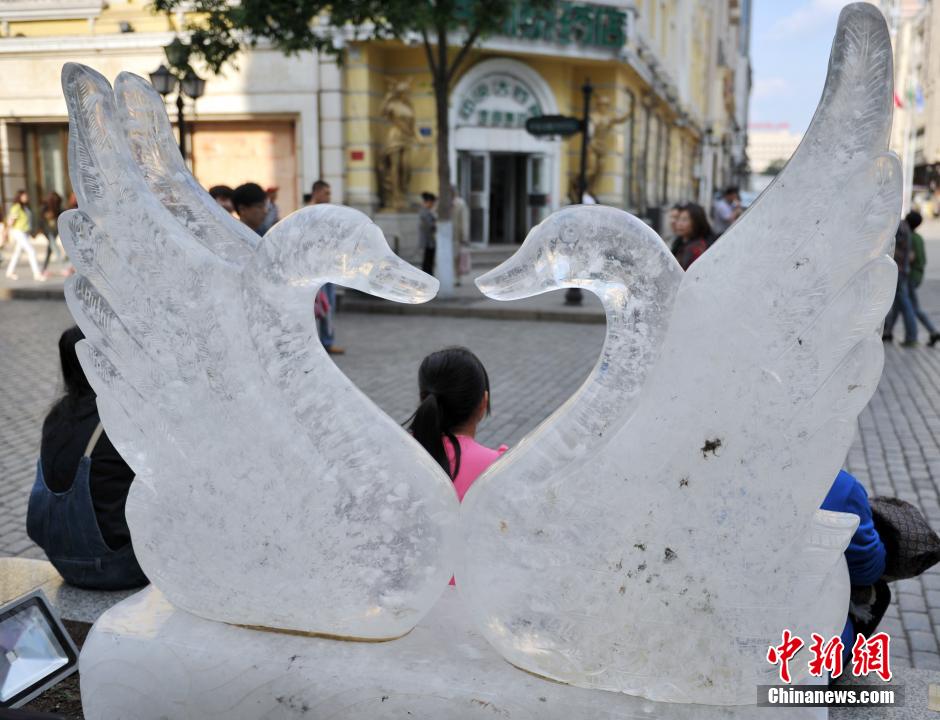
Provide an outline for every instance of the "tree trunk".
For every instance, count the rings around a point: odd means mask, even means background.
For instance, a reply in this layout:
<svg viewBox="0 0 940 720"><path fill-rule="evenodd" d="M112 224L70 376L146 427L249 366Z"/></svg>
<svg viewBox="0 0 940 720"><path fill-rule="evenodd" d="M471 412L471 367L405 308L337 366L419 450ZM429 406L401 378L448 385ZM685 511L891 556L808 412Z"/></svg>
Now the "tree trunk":
<svg viewBox="0 0 940 720"><path fill-rule="evenodd" d="M439 201L438 214L441 219L450 219L451 191L449 145L449 89L446 79L435 79L434 83L437 129L437 172L439 187Z"/></svg>
<svg viewBox="0 0 940 720"><path fill-rule="evenodd" d="M438 27L438 59L433 77L433 83L435 98L437 137L438 202L438 216L440 220L450 220L451 208L449 147L449 72L446 27Z"/></svg>

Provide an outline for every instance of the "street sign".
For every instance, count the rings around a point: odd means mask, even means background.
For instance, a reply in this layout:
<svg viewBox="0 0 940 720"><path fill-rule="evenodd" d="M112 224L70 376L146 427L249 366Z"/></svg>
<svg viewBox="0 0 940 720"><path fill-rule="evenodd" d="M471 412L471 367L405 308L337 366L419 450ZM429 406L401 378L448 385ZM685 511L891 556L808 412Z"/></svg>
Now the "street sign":
<svg viewBox="0 0 940 720"><path fill-rule="evenodd" d="M537 136L544 135L552 135L569 136L581 132L583 126L582 119L560 115L543 115L541 116L531 117L526 120L525 127L529 133Z"/></svg>

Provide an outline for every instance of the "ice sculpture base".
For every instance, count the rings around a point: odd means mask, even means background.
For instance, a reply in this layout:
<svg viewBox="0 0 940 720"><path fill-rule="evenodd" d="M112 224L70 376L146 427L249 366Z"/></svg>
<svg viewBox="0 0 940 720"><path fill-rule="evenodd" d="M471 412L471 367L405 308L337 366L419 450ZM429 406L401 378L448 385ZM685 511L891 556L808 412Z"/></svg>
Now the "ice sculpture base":
<svg viewBox="0 0 940 720"><path fill-rule="evenodd" d="M726 707L656 703L626 695L576 688L545 680L512 667L496 654L469 622L457 592L449 587L434 609L410 634L396 641L377 643L348 642L253 630L202 619L174 608L155 588L148 588L107 611L97 622L86 640L80 662L82 696L86 720L139 720L171 718L175 720L329 718L333 720L374 720L411 717L466 719L509 717L519 720L619 719L744 720L781 717L779 709L746 706ZM788 720L825 720L826 709L787 709Z"/></svg>

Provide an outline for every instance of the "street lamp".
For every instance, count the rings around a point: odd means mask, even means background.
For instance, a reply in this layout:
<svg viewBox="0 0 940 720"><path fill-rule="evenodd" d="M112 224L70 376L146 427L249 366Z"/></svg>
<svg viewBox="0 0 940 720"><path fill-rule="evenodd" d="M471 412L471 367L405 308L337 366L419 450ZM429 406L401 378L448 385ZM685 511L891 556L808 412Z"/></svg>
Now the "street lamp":
<svg viewBox="0 0 940 720"><path fill-rule="evenodd" d="M181 82L181 88L183 93L195 101L202 96L205 91L206 81L190 69L183 78Z"/></svg>
<svg viewBox="0 0 940 720"><path fill-rule="evenodd" d="M149 74L149 78L152 85L161 96L165 97L171 93L176 89L177 79L169 70L165 65L161 64L157 70Z"/></svg>
<svg viewBox="0 0 940 720"><path fill-rule="evenodd" d="M590 79L586 79L582 87L583 102L582 139L578 185L578 203L583 203L587 188L587 161L588 147L590 140L590 105L593 88ZM583 299L583 294L581 288L569 288L565 293L564 305L581 306Z"/></svg>
<svg viewBox="0 0 940 720"><path fill-rule="evenodd" d="M171 68L161 64L157 70L149 74L150 80L154 88L164 99L175 91L177 92L176 101L180 151L185 161L186 155L185 139L186 135L184 111L184 94L195 101L205 93L206 81L197 75L189 65L190 46L175 38L172 43L165 47L164 51Z"/></svg>

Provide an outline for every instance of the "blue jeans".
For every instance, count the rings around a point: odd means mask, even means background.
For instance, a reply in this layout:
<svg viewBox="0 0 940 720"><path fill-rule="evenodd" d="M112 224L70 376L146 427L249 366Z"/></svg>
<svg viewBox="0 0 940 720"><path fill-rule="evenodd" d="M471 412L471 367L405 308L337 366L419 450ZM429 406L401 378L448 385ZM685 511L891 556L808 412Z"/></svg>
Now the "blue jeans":
<svg viewBox="0 0 940 720"><path fill-rule="evenodd" d="M895 299L886 319L884 332L889 335L893 333L893 329L899 312L902 316L905 328L905 342L916 342L917 336L917 321L912 300L912 289L906 275L899 275Z"/></svg>
<svg viewBox="0 0 940 720"><path fill-rule="evenodd" d="M330 308L327 316L318 319L318 331L321 342L325 348L330 348L334 343L334 319L336 299L335 286L331 283L327 283L322 288L326 295L329 303Z"/></svg>
<svg viewBox="0 0 940 720"><path fill-rule="evenodd" d="M41 461L37 463L36 479L29 499L27 515L27 532L30 538L44 550L50 561L66 582L75 586L92 589L113 590L140 587L147 584L148 580L139 566L131 543L113 551L104 541L97 522L89 485L91 459L85 455L81 460L71 487L62 493L54 493L45 485Z"/></svg>
<svg viewBox="0 0 940 720"><path fill-rule="evenodd" d="M909 293L913 310L916 317L921 322L932 336L938 332L924 311L920 308L915 285L910 285L909 289Z"/></svg>

